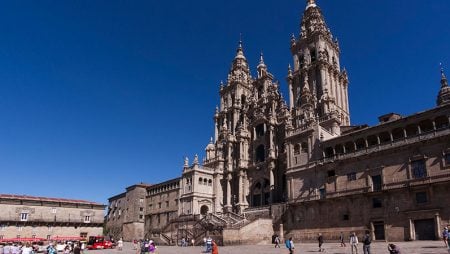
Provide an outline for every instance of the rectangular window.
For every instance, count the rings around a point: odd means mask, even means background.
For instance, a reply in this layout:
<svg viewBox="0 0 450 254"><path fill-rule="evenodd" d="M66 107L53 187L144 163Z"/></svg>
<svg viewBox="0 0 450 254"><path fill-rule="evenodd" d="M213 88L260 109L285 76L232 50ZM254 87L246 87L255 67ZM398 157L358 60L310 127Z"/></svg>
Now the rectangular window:
<svg viewBox="0 0 450 254"><path fill-rule="evenodd" d="M21 213L20 216L21 221L27 221L28 219L28 213Z"/></svg>
<svg viewBox="0 0 450 254"><path fill-rule="evenodd" d="M326 196L326 192L325 188L321 188L320 190L319 188L320 199L324 199Z"/></svg>
<svg viewBox="0 0 450 254"><path fill-rule="evenodd" d="M426 160L422 159L420 160L412 161L411 163L411 167L413 178L417 179L419 178L423 178L427 176L425 161Z"/></svg>
<svg viewBox="0 0 450 254"><path fill-rule="evenodd" d="M51 235L47 235L46 238L48 241L51 239Z"/></svg>
<svg viewBox="0 0 450 254"><path fill-rule="evenodd" d="M335 170L330 170L326 173L328 173L328 177L334 177L336 175Z"/></svg>
<svg viewBox="0 0 450 254"><path fill-rule="evenodd" d="M347 176L348 181L355 181L356 179L356 172L350 172L352 173L348 173Z"/></svg>
<svg viewBox="0 0 450 254"><path fill-rule="evenodd" d="M140 216L139 214L139 219L143 219L144 217L145 216L141 214Z"/></svg>
<svg viewBox="0 0 450 254"><path fill-rule="evenodd" d="M343 216L343 220L348 221L349 219L349 215L348 214L344 214Z"/></svg>
<svg viewBox="0 0 450 254"><path fill-rule="evenodd" d="M84 216L84 223L90 223L91 219L91 217L89 216Z"/></svg>
<svg viewBox="0 0 450 254"><path fill-rule="evenodd" d="M145 208L141 207L139 209L140 212L143 212L145 210L143 209Z"/></svg>
<svg viewBox="0 0 450 254"><path fill-rule="evenodd" d="M425 192L417 192L416 195L416 203L419 204L423 204L428 202L427 193Z"/></svg>
<svg viewBox="0 0 450 254"><path fill-rule="evenodd" d="M144 199L142 198L140 198L139 201L139 203L144 203Z"/></svg>
<svg viewBox="0 0 450 254"><path fill-rule="evenodd" d="M169 207L169 201L166 201L166 207Z"/></svg>
<svg viewBox="0 0 450 254"><path fill-rule="evenodd" d="M159 208L163 207L161 206L161 202L159 202L158 205Z"/></svg>
<svg viewBox="0 0 450 254"><path fill-rule="evenodd" d="M51 213L56 214L57 210L56 208L52 208Z"/></svg>
<svg viewBox="0 0 450 254"><path fill-rule="evenodd" d="M372 182L372 187L373 191L381 191L382 189L382 179L381 175L374 175L376 176L371 176Z"/></svg>
<svg viewBox="0 0 450 254"><path fill-rule="evenodd" d="M446 153L445 156L445 164L446 166L450 166L450 153Z"/></svg>
<svg viewBox="0 0 450 254"><path fill-rule="evenodd" d="M372 199L373 207L374 208L381 208L382 206L382 202L381 198L374 198Z"/></svg>

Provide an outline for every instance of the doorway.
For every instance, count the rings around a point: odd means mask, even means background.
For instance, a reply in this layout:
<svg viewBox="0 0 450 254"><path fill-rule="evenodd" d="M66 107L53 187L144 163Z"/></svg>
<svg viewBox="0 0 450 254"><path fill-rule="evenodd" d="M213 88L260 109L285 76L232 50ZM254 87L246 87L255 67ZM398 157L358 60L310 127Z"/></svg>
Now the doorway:
<svg viewBox="0 0 450 254"><path fill-rule="evenodd" d="M421 220L414 220L415 236L415 240L435 240L435 224L434 219L423 219Z"/></svg>

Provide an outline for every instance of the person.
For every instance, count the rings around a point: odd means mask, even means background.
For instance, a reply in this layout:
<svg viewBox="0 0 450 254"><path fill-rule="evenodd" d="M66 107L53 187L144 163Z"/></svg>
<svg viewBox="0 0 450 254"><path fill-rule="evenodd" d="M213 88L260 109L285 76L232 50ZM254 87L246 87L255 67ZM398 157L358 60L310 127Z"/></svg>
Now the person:
<svg viewBox="0 0 450 254"><path fill-rule="evenodd" d="M449 245L448 242L449 236L449 232L448 227L444 227L444 229L442 235L444 242L445 245L448 249Z"/></svg>
<svg viewBox="0 0 450 254"><path fill-rule="evenodd" d="M388 249L390 254L401 254L400 250L398 246L394 244L388 244Z"/></svg>
<svg viewBox="0 0 450 254"><path fill-rule="evenodd" d="M339 237L341 245L341 247L346 247L345 240L344 241L344 236L343 232L340 232L340 236Z"/></svg>
<svg viewBox="0 0 450 254"><path fill-rule="evenodd" d="M17 243L14 243L10 250L11 254L18 254L20 253L20 249Z"/></svg>
<svg viewBox="0 0 450 254"><path fill-rule="evenodd" d="M57 252L54 246L53 247L53 243L50 243L48 247L47 248L47 253L50 254L57 254Z"/></svg>
<svg viewBox="0 0 450 254"><path fill-rule="evenodd" d="M0 243L0 254L4 254L4 247L3 243Z"/></svg>
<svg viewBox="0 0 450 254"><path fill-rule="evenodd" d="M358 242L359 244L358 238L355 232L353 232L350 237L350 242L351 250L352 254L356 253L357 254L358 254Z"/></svg>
<svg viewBox="0 0 450 254"><path fill-rule="evenodd" d="M289 254L293 254L294 252L295 247L293 241L292 237L289 238L289 239L285 241L286 248L288 248L289 252Z"/></svg>
<svg viewBox="0 0 450 254"><path fill-rule="evenodd" d="M195 246L195 240L193 239L191 239L191 246Z"/></svg>
<svg viewBox="0 0 450 254"><path fill-rule="evenodd" d="M212 247L212 239L209 235L206 241L207 247L206 252L210 252Z"/></svg>
<svg viewBox="0 0 450 254"><path fill-rule="evenodd" d="M212 253L210 254L219 254L218 250L218 246L214 240L212 240Z"/></svg>
<svg viewBox="0 0 450 254"><path fill-rule="evenodd" d="M33 249L30 244L30 243L27 242L25 246L23 248L22 246L21 253L24 254L31 254L33 253Z"/></svg>
<svg viewBox="0 0 450 254"><path fill-rule="evenodd" d="M73 250L73 254L81 254L81 249L79 245L79 243L76 243L74 246Z"/></svg>
<svg viewBox="0 0 450 254"><path fill-rule="evenodd" d="M121 237L117 243L118 249L120 251L122 251L123 247L123 241Z"/></svg>
<svg viewBox="0 0 450 254"><path fill-rule="evenodd" d="M275 248L278 248L276 247L280 248L279 242L280 244L280 239L278 235L276 235L275 238L274 243L275 241Z"/></svg>
<svg viewBox="0 0 450 254"><path fill-rule="evenodd" d="M151 253L155 253L156 251L156 247L154 242L153 241L150 243L149 252Z"/></svg>
<svg viewBox="0 0 450 254"><path fill-rule="evenodd" d="M66 245L63 251L64 254L70 254L71 250L70 252L70 248L69 245Z"/></svg>
<svg viewBox="0 0 450 254"><path fill-rule="evenodd" d="M363 253L366 254L370 254L370 248L371 240L370 236L369 231L366 231L364 236L363 239Z"/></svg>
<svg viewBox="0 0 450 254"><path fill-rule="evenodd" d="M4 247L4 254L10 254L11 247L11 243L7 243Z"/></svg>
<svg viewBox="0 0 450 254"><path fill-rule="evenodd" d="M319 233L318 236L319 252L321 252L325 249L322 248L322 246L324 242L323 237L321 233Z"/></svg>

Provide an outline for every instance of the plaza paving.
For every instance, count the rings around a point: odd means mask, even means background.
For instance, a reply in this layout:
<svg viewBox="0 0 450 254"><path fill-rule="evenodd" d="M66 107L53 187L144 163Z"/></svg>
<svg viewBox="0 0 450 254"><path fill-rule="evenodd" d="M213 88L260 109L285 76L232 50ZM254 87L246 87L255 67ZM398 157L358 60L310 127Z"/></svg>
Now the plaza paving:
<svg viewBox="0 0 450 254"><path fill-rule="evenodd" d="M404 242L396 243L401 248L402 254L449 254L448 250L444 247L444 243L441 241L418 241L414 242ZM257 254L289 254L288 250L283 246L279 249L273 248L273 245L243 245L239 246L223 246L219 247L219 254L238 254L242 253ZM203 253L204 248L200 247L186 247L164 246L159 246L157 254L174 254ZM113 250L104 250L88 251L84 254L135 254L137 253L130 244L125 244L125 247L123 251ZM349 254L351 251L349 246L343 248L337 243L325 243L325 253L342 254ZM311 243L296 243L296 249L295 254L308 253L319 253L318 250L317 244ZM374 242L372 245L371 254L380 254L389 253L387 250L387 243L383 242ZM358 253L363 254L362 250L362 246L360 243Z"/></svg>

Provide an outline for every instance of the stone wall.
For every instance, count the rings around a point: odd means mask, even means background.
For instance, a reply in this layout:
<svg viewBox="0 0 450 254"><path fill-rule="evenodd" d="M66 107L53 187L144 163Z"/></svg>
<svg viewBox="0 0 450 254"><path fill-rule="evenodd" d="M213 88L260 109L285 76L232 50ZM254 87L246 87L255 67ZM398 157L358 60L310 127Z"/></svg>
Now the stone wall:
<svg viewBox="0 0 450 254"><path fill-rule="evenodd" d="M245 244L271 244L273 233L274 235L272 220L270 219L258 219L239 229L223 229L223 241L224 245Z"/></svg>

